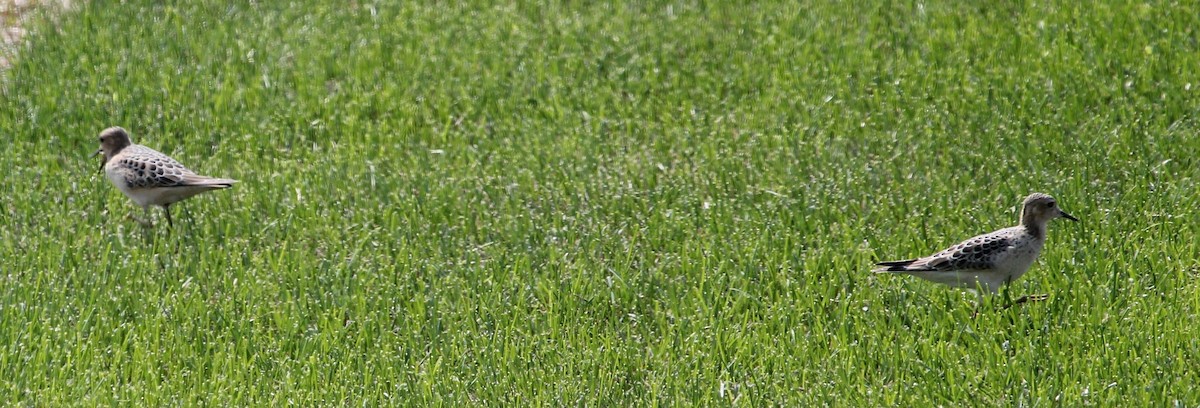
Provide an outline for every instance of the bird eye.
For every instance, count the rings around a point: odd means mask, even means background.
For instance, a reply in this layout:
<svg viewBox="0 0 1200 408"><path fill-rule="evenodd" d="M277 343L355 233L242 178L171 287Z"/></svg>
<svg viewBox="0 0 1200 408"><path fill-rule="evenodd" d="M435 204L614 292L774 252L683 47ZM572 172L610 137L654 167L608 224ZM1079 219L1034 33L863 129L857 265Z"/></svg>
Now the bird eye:
<svg viewBox="0 0 1200 408"><path fill-rule="evenodd" d="M1050 208L1056 207L1055 206L1056 202L1049 202L1047 206Z"/></svg>

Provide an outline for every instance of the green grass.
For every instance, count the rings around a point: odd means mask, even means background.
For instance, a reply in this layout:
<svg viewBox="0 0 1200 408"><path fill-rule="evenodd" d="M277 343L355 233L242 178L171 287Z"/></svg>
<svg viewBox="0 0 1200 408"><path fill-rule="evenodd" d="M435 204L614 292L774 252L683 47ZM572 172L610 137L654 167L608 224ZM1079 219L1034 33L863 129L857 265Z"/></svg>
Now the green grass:
<svg viewBox="0 0 1200 408"><path fill-rule="evenodd" d="M7 405L373 405L1031 406L1193 406L1200 402L1200 243L1200 137L1200 9L1183 3L963 2L814 2L802 5L651 2L621 5L538 2L463 6L361 1L93 2L33 22L29 43L0 78L0 134L7 140L0 200L0 403ZM1013 293L1050 293L1050 301L970 318L974 296L909 277L871 275L872 262L924 254L977 233L1016 223L1015 205L1033 190L1051 193L1083 223L1053 223L1047 250ZM126 217L141 211L96 172L96 134L114 124L203 174L242 180L234 187L176 205L174 230L145 231Z"/></svg>

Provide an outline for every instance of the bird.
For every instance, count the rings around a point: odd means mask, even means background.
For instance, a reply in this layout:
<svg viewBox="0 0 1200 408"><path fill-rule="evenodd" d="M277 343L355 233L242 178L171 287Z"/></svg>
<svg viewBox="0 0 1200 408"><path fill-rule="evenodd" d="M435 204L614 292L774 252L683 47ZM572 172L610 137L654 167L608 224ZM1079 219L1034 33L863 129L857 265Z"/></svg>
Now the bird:
<svg viewBox="0 0 1200 408"><path fill-rule="evenodd" d="M145 146L132 143L128 132L120 127L110 127L100 132L98 140L100 147L92 156L103 154L101 169L107 177L118 189L142 208L144 213L149 216L149 206L161 206L164 210L169 227L173 228L169 209L172 204L204 192L228 188L238 181L224 178L216 178L199 175L165 154Z"/></svg>
<svg viewBox="0 0 1200 408"><path fill-rule="evenodd" d="M929 256L905 260L878 262L872 272L905 274L952 287L974 291L978 295L976 313L985 293L996 294L1004 286L1018 279L1028 271L1039 255L1045 245L1048 222L1061 217L1078 223L1078 219L1060 208L1054 197L1043 193L1032 193L1023 200L1019 225L976 236ZM1027 302L1045 300L1048 295L1026 295L1004 307Z"/></svg>

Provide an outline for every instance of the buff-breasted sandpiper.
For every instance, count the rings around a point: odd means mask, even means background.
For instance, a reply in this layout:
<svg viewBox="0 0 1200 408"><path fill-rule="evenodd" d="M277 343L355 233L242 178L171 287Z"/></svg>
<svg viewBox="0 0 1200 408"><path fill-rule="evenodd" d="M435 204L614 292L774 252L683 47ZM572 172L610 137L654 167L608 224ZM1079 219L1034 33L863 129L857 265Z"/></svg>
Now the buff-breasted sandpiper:
<svg viewBox="0 0 1200 408"><path fill-rule="evenodd" d="M127 131L119 127L112 127L102 131L99 136L100 149L94 154L103 154L102 168L108 178L118 189L141 207L147 215L149 206L159 206L164 209L169 226L173 226L169 209L172 204L204 192L231 187L237 180L210 177L198 175L170 157L148 147L132 143Z"/></svg>
<svg viewBox="0 0 1200 408"><path fill-rule="evenodd" d="M1046 241L1047 225L1053 219L1064 218L1074 221L1079 220L1061 209L1053 197L1042 193L1033 193L1024 199L1019 225L974 237L929 256L910 260L879 262L873 271L881 273L901 273L954 287L976 291L982 303L983 292L995 294L1004 286L1016 280L1027 272L1039 255ZM1045 294L1019 298L1013 304L1046 299Z"/></svg>

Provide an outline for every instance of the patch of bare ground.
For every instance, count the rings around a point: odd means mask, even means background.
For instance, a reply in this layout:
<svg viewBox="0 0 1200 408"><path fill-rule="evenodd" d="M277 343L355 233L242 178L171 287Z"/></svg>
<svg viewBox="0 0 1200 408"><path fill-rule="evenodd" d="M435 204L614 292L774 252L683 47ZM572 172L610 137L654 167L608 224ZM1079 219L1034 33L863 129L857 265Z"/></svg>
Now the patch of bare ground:
<svg viewBox="0 0 1200 408"><path fill-rule="evenodd" d="M0 0L0 71L10 67L21 42L28 32L23 23L27 20L32 11L44 8L51 8L58 11L69 9L73 3L73 0Z"/></svg>

